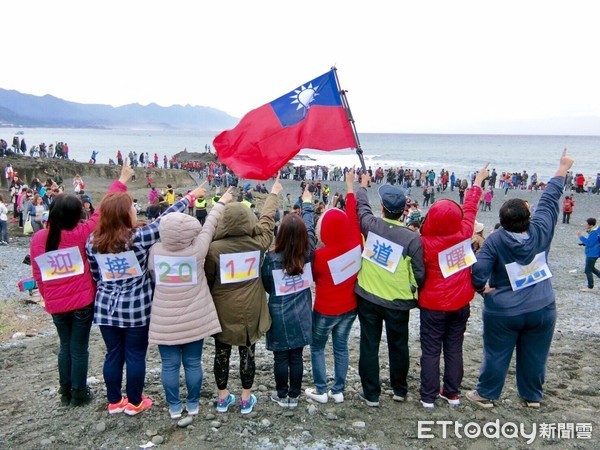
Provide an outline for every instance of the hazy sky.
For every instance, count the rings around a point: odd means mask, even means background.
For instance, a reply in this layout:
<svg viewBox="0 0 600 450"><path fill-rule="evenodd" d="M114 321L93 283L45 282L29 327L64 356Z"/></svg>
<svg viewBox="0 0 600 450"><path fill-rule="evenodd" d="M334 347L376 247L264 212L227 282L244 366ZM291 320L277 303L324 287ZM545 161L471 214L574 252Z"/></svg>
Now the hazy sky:
<svg viewBox="0 0 600 450"><path fill-rule="evenodd" d="M0 87L36 95L50 94L73 102L121 105L132 103L183 104L211 106L237 117L280 96L336 66L342 87L348 91L348 98L359 132L600 134L600 50L599 3L595 1L481 1L378 1L356 2L332 0L278 1L109 0L99 1L2 1Z"/></svg>

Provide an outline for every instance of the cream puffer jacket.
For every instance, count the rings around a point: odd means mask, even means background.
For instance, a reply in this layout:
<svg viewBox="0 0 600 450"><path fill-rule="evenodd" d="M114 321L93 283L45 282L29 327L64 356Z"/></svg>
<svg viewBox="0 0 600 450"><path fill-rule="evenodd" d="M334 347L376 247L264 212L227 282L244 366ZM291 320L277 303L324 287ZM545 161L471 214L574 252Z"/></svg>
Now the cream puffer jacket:
<svg viewBox="0 0 600 450"><path fill-rule="evenodd" d="M196 265L197 283L192 285L187 284L178 286L174 283L168 286L157 281L154 293L148 341L153 344L166 345L180 345L196 341L221 332L221 328L213 300L207 284L204 268L204 262L218 222L224 208L224 204L216 203L211 210L203 227L196 218L184 213L174 213L164 216L159 227L161 240L150 249L148 266L155 280L166 275L168 266L160 257L194 257ZM183 275L188 276L190 270L184 270ZM179 271L175 270L170 272L176 276ZM155 268L155 262L161 263Z"/></svg>

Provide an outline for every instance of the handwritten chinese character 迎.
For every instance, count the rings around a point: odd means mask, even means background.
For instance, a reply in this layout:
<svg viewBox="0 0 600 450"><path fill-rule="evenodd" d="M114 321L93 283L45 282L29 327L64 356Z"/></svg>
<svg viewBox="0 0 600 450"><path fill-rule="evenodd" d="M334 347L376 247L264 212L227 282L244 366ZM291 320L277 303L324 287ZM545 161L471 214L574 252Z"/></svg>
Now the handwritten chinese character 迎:
<svg viewBox="0 0 600 450"><path fill-rule="evenodd" d="M62 274L71 273L75 271L75 269L69 253L58 253L54 255L48 255L48 261L50 265L53 270L52 274Z"/></svg>

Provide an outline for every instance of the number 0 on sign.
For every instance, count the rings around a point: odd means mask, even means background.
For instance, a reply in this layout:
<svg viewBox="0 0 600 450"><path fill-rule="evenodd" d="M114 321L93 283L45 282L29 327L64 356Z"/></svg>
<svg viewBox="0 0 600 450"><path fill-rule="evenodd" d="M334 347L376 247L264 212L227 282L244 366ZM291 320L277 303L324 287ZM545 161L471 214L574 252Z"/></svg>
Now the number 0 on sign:
<svg viewBox="0 0 600 450"><path fill-rule="evenodd" d="M258 278L260 265L260 251L253 251L251 252L233 253L220 255L220 278L222 284L236 283Z"/></svg>
<svg viewBox="0 0 600 450"><path fill-rule="evenodd" d="M156 277L156 284L168 286L185 286L197 284L197 263L195 257L173 257L154 255L154 262Z"/></svg>

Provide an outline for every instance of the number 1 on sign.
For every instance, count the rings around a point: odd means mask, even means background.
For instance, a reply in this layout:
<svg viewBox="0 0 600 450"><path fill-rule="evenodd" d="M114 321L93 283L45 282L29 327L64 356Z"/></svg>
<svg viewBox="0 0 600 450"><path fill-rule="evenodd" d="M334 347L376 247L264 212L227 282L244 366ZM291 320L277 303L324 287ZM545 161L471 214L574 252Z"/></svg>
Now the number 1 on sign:
<svg viewBox="0 0 600 450"><path fill-rule="evenodd" d="M256 260L256 258L252 257L254 258L247 258L243 261L247 264L249 261L250 263L248 266L247 276L250 276L252 272L252 269ZM231 272L231 279L235 278L235 263L233 259L226 264L226 267L229 267Z"/></svg>
<svg viewBox="0 0 600 450"><path fill-rule="evenodd" d="M246 252L220 255L220 265L221 283L235 283L257 278L258 276L258 270L256 270L257 262L260 257L260 253L258 250L253 252Z"/></svg>

